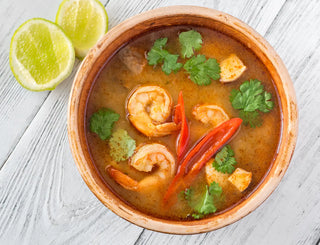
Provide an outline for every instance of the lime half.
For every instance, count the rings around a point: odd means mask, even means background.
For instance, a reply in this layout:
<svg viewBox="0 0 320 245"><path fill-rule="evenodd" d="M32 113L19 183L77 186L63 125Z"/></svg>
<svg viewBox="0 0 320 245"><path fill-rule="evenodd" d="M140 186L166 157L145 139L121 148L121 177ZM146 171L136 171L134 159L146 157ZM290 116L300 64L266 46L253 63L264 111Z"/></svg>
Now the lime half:
<svg viewBox="0 0 320 245"><path fill-rule="evenodd" d="M18 82L24 87L30 90L35 91L52 90L71 73L74 63L75 58L74 49L72 43L60 27L53 23L44 19L35 18L27 21L20 26L15 32L12 38L10 48L10 54L9 56L11 69Z"/></svg>
<svg viewBox="0 0 320 245"><path fill-rule="evenodd" d="M71 39L76 51L76 56L81 59L85 57L91 47L93 47L102 36L106 33L108 26L108 17L106 11L104 7L99 1L95 0L64 0L60 5L58 12L56 16L56 23L61 26L64 31Z"/></svg>

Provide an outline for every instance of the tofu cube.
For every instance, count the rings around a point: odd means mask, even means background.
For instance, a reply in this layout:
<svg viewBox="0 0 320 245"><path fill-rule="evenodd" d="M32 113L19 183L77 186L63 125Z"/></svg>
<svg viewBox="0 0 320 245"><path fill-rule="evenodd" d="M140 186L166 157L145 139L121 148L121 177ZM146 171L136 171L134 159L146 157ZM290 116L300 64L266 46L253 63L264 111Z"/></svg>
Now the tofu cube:
<svg viewBox="0 0 320 245"><path fill-rule="evenodd" d="M221 76L220 81L224 83L228 83L236 80L243 74L246 69L246 67L237 55L233 54L232 53L229 57L224 60L220 62L221 73L220 76Z"/></svg>
<svg viewBox="0 0 320 245"><path fill-rule="evenodd" d="M212 182L216 182L217 183L224 189L226 188L228 184L228 180L229 174L222 173L217 171L212 165L213 159L210 159L206 164L205 168L206 178L208 184L209 186Z"/></svg>
<svg viewBox="0 0 320 245"><path fill-rule="evenodd" d="M244 170L240 168L238 168L229 176L228 180L241 192L242 192L248 187L251 182L252 178L252 173Z"/></svg>

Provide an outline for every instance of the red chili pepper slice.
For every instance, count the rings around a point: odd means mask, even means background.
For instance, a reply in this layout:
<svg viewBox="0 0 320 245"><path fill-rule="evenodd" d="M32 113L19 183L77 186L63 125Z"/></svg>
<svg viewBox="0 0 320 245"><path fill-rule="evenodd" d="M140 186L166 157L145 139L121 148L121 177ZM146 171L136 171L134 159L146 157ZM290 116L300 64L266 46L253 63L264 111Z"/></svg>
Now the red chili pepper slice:
<svg viewBox="0 0 320 245"><path fill-rule="evenodd" d="M202 138L188 153L179 167L176 175L170 185L163 199L166 204L169 200L175 192L176 193L183 190L191 185L196 176L200 171L208 160L222 147L226 144L237 131L240 126L243 120L239 118L233 118L223 123L219 126L215 128Z"/></svg>
<svg viewBox="0 0 320 245"><path fill-rule="evenodd" d="M178 103L175 109L174 120L175 123L177 124L181 123L181 128L180 133L178 136L176 146L176 150L178 159L178 163L182 159L189 141L189 128L186 117L185 113L184 102L183 98L182 91L180 91L178 99Z"/></svg>

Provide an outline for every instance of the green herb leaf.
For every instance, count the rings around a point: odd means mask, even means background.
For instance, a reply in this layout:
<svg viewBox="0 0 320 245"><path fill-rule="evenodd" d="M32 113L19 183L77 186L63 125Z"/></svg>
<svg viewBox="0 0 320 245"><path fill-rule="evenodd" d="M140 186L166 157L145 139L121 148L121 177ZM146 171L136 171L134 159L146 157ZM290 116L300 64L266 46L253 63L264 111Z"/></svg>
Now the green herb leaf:
<svg viewBox="0 0 320 245"><path fill-rule="evenodd" d="M185 197L186 200L190 200L191 198L192 193L192 189L190 188L188 188L184 191Z"/></svg>
<svg viewBox="0 0 320 245"><path fill-rule="evenodd" d="M193 192L191 188L188 188L184 190L179 193L179 195L180 199L185 200L191 200L192 192Z"/></svg>
<svg viewBox="0 0 320 245"><path fill-rule="evenodd" d="M207 61L205 56L203 55L199 55L193 57L187 61L184 65L184 69L189 73L190 77L191 80L195 83L199 85L207 85L211 84L211 79L216 80L220 78L220 67L216 59L210 58Z"/></svg>
<svg viewBox="0 0 320 245"><path fill-rule="evenodd" d="M219 197L220 197L220 196L222 193L222 189L220 185L216 182L212 182L209 187L209 193L214 196Z"/></svg>
<svg viewBox="0 0 320 245"><path fill-rule="evenodd" d="M194 219L199 219L204 217L205 215L210 214L216 212L217 208L216 209L215 202L219 199L220 199L222 193L222 189L217 182L213 182L208 188L207 184L204 192L201 196L200 199L198 196L194 196L191 191L188 200L189 206L193 209L195 213L191 214Z"/></svg>
<svg viewBox="0 0 320 245"><path fill-rule="evenodd" d="M234 153L230 146L228 145L226 145L217 153L213 162L212 165L216 170L223 173L227 173L231 174L234 170L235 169L234 165L237 164L237 163L234 157Z"/></svg>
<svg viewBox="0 0 320 245"><path fill-rule="evenodd" d="M189 58L194 54L194 50L198 50L201 48L202 44L202 37L200 33L196 31L192 30L188 31L180 33L179 37L179 41L181 45L181 49L182 57L185 58L185 57Z"/></svg>
<svg viewBox="0 0 320 245"><path fill-rule="evenodd" d="M163 49L167 42L168 38L161 38L156 40L153 46L147 55L148 64L151 65L156 65L162 63L163 63L162 68L166 75L169 75L173 70L173 72L177 72L182 66L182 64L177 62L179 55L170 54L167 50Z"/></svg>
<svg viewBox="0 0 320 245"><path fill-rule="evenodd" d="M271 93L264 91L264 88L260 81L256 79L251 79L250 81L246 81L240 86L239 90L231 90L230 101L234 108L240 110L240 117L244 120L244 124L248 125L249 123L251 127L262 126L262 120L258 112L259 111L267 113L273 109L274 104L271 100Z"/></svg>
<svg viewBox="0 0 320 245"><path fill-rule="evenodd" d="M163 53L165 50L161 49L166 45L168 38L160 38L155 41L153 46L149 52L147 58L149 65L156 65L161 62L162 62L164 58L163 57Z"/></svg>
<svg viewBox="0 0 320 245"><path fill-rule="evenodd" d="M258 111L248 112L246 112L242 110L240 110L239 115L243 120L243 124L247 126L248 125L253 128L258 127L260 127L262 124L262 119Z"/></svg>
<svg viewBox="0 0 320 245"><path fill-rule="evenodd" d="M272 100L271 102L271 94L266 92L266 90L262 95L262 103L260 105L259 110L266 113L267 112L271 111L272 110L274 105L273 102Z"/></svg>
<svg viewBox="0 0 320 245"><path fill-rule="evenodd" d="M112 110L110 109L102 108L91 116L90 121L90 130L95 133L103 140L109 139L111 135L114 122L118 121L120 117L120 115L116 113Z"/></svg>
<svg viewBox="0 0 320 245"><path fill-rule="evenodd" d="M202 214L201 214L196 213L192 214L192 217L195 219L200 219L204 217L204 215Z"/></svg>
<svg viewBox="0 0 320 245"><path fill-rule="evenodd" d="M177 62L179 56L177 55L170 54L167 50L166 52L168 53L164 56L164 62L162 66L162 69L166 75L169 75L173 70L173 72L177 72L182 66L182 64Z"/></svg>
<svg viewBox="0 0 320 245"><path fill-rule="evenodd" d="M135 140L131 138L128 134L126 130L120 129L115 132L112 135L111 139L109 140L110 154L114 161L118 162L126 160L133 155L134 152L136 148L136 144Z"/></svg>
<svg viewBox="0 0 320 245"><path fill-rule="evenodd" d="M208 214L216 212L216 208L214 204L214 202L213 195L210 194L208 186L206 186L206 190L204 195L202 199L194 208L194 209L197 213L205 215Z"/></svg>

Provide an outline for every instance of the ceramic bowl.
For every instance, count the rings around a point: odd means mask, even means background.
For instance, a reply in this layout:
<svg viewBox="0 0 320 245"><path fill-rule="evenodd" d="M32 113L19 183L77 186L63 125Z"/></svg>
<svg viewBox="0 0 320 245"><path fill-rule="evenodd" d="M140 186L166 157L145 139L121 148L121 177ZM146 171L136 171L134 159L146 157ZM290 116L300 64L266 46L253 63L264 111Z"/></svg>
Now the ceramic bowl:
<svg viewBox="0 0 320 245"><path fill-rule="evenodd" d="M68 120L68 132L70 145L75 162L84 180L90 189L102 203L119 216L139 226L156 231L179 234L188 234L205 232L217 229L232 223L247 215L255 209L269 196L279 183L287 169L295 147L297 134L297 107L294 89L286 68L277 53L264 38L243 22L227 14L208 8L188 6L173 6L153 10L140 14L125 21L110 30L90 51L84 60L74 80L69 103ZM282 133L277 154L273 163L265 177L252 193L238 204L214 216L200 220L188 221L175 221L156 218L141 212L128 205L115 195L104 182L94 165L90 156L85 136L85 117L86 105L90 90L99 72L117 50L135 37L156 28L173 25L187 25L208 27L230 36L242 43L251 50L262 61L269 71L272 77L279 95L282 114Z"/></svg>

